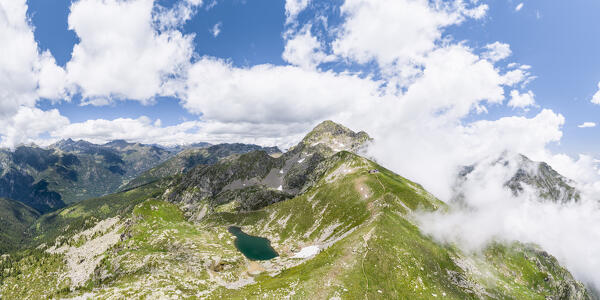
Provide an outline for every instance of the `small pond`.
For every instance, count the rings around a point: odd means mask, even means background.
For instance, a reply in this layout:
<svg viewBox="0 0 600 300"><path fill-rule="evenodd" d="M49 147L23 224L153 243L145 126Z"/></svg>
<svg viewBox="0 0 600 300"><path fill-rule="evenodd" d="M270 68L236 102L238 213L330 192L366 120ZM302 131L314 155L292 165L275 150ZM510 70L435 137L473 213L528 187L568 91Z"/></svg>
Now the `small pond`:
<svg viewBox="0 0 600 300"><path fill-rule="evenodd" d="M243 232L240 227L235 226L231 226L227 229L230 233L236 236L234 243L237 249L246 256L249 260L268 260L278 256L277 252L272 248L268 239L260 237L249 235Z"/></svg>

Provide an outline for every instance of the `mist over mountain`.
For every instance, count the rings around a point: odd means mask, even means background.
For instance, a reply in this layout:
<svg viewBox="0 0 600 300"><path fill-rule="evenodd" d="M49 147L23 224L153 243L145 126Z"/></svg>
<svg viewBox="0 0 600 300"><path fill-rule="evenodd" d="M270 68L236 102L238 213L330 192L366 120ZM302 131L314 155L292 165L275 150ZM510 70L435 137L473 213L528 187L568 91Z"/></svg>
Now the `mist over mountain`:
<svg viewBox="0 0 600 300"><path fill-rule="evenodd" d="M589 259L595 252L600 251L600 244L596 242L600 235L596 229L600 224L598 213L600 209L599 198L590 193L585 186L563 176L544 162L535 162L520 154L508 152L504 152L499 156L492 156L460 170L455 177L454 195L448 202L449 212L422 213L417 218L422 230L440 242L454 244L466 251L479 251L491 243L517 241L536 244L558 258L576 277L589 285L591 289L597 291L600 283L597 270L599 266L595 260Z"/></svg>

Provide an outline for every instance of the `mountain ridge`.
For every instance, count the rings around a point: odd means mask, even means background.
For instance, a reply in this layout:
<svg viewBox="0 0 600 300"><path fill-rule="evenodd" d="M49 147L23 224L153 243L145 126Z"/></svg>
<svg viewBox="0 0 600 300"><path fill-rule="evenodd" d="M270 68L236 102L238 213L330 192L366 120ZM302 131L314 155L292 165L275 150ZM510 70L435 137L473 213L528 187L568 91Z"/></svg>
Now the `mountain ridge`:
<svg viewBox="0 0 600 300"><path fill-rule="evenodd" d="M144 184L166 177L186 172L198 165L215 164L221 159L231 155L244 153L253 151L262 150L271 155L281 154L280 150L276 147L264 147L256 145L236 143L224 143L201 148L193 148L183 150L173 157L151 169L144 172L121 188L121 190L132 188Z"/></svg>

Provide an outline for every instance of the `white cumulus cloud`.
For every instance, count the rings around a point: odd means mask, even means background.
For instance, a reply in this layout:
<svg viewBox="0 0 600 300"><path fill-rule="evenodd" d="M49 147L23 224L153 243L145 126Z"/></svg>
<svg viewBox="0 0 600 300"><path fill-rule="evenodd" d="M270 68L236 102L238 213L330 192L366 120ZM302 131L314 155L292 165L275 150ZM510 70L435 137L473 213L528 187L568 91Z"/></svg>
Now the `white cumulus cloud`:
<svg viewBox="0 0 600 300"><path fill-rule="evenodd" d="M482 55L486 58L489 59L494 62L504 59L510 56L512 53L511 49L509 44L503 43L497 41L495 42L487 45L484 47L488 50Z"/></svg>
<svg viewBox="0 0 600 300"><path fill-rule="evenodd" d="M155 12L153 15L153 20L162 30L167 29L175 28L182 25L192 17L195 13L198 6L202 5L202 0L181 0L170 8L166 8L161 6L154 6ZM216 5L216 2L212 2ZM208 5L213 5L212 3Z"/></svg>
<svg viewBox="0 0 600 300"><path fill-rule="evenodd" d="M21 106L13 116L0 120L0 135L1 139L0 144L1 147L13 147L20 144L37 143L41 140L40 136L43 134L66 125L69 123L68 119L60 114L58 110L54 109L46 111L33 107Z"/></svg>
<svg viewBox="0 0 600 300"><path fill-rule="evenodd" d="M213 36L214 37L216 38L220 33L221 32L222 22L219 22L215 24L210 31Z"/></svg>
<svg viewBox="0 0 600 300"><path fill-rule="evenodd" d="M222 60L206 57L197 62L189 69L187 94L182 101L183 106L193 113L202 114L204 119L228 122L244 122L269 124L296 123L314 123L338 113L351 105L374 98L378 91L378 82L363 79L355 75L330 72L316 72L293 66L258 65L246 68L236 67Z"/></svg>
<svg viewBox="0 0 600 300"><path fill-rule="evenodd" d="M64 70L58 66L49 51L41 53L35 40L32 27L27 16L27 5L25 0L0 0L0 48L0 94L0 118L14 115L21 106L33 107L37 101L41 97L59 100L66 97L64 75Z"/></svg>
<svg viewBox="0 0 600 300"><path fill-rule="evenodd" d="M286 40L286 42L282 58L289 63L295 65L305 68L312 69L324 62L331 61L335 59L332 55L327 54L322 50L322 46L319 40L310 33L311 26L307 25L300 31L294 34Z"/></svg>
<svg viewBox="0 0 600 300"><path fill-rule="evenodd" d="M591 128L596 127L596 123L594 122L585 122L577 126L580 128Z"/></svg>
<svg viewBox="0 0 600 300"><path fill-rule="evenodd" d="M535 96L533 92L532 91L528 91L524 93L520 93L516 90L512 90L510 94L511 97L509 103L508 101L508 106L515 108L526 108L535 105Z"/></svg>
<svg viewBox="0 0 600 300"><path fill-rule="evenodd" d="M523 8L524 4L525 3L520 2L522 3L520 3L515 7L515 11L519 11Z"/></svg>
<svg viewBox="0 0 600 300"><path fill-rule="evenodd" d="M309 5L310 1L311 0L286 0L285 5L286 23L290 23L294 21L299 13L303 10Z"/></svg>
<svg viewBox="0 0 600 300"><path fill-rule="evenodd" d="M481 5L468 9L462 1L455 1L454 4L442 5L433 7L425 0L412 1L406 0L381 0L377 1L357 0L346 0L340 9L346 20L341 27L341 33L333 43L334 53L344 58L354 59L361 64L375 59L380 65L387 65L393 63L403 64L421 61L426 53L435 48L435 43L442 37L442 29L447 26L460 23L467 17L481 18L487 9L487 5Z"/></svg>
<svg viewBox="0 0 600 300"><path fill-rule="evenodd" d="M176 29L164 28L159 33L153 20L154 0L132 0L128 1L106 0L80 0L72 4L68 20L69 29L74 30L81 41L73 47L72 58L67 64L67 75L69 82L77 87L85 99L94 104L104 104L109 99L133 99L148 103L157 95L168 95L173 93L170 87L172 78L182 72L188 63L193 52L192 35L184 35Z"/></svg>
<svg viewBox="0 0 600 300"><path fill-rule="evenodd" d="M600 81L598 84L598 90L592 97L591 102L594 104L599 104L600 106Z"/></svg>

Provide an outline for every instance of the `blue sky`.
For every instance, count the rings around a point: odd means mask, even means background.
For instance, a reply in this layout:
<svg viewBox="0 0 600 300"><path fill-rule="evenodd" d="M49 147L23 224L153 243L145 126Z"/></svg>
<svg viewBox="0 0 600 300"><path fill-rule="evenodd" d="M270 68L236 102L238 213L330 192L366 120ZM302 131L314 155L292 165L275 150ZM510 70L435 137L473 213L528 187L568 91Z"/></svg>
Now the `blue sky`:
<svg viewBox="0 0 600 300"><path fill-rule="evenodd" d="M515 11L517 1L490 1L490 15L484 22L476 21L453 29L452 33L456 39L469 41L469 45L480 45L498 40L510 44L513 52L512 56L514 60L532 66L532 72L537 78L528 85L535 93L538 104L559 112L565 116L564 137L561 143L563 149L571 153L587 152L593 154L598 154L600 147L596 141L597 129L576 127L586 121L598 122L600 108L589 101L597 90L597 83L600 77L600 60L597 55L600 51L600 40L594 37L600 36L600 28L595 21L595 14L600 8L600 3L594 1L576 0L574 1L527 1L519 12Z"/></svg>
<svg viewBox="0 0 600 300"><path fill-rule="evenodd" d="M456 119L466 127L479 120L493 120L513 116L532 119L546 108L566 119L560 126L561 139L552 138L543 142L545 149L556 153L597 155L600 147L595 140L596 128L578 128L583 122L596 122L600 107L590 102L600 80L600 60L595 57L600 51L600 26L594 26L594 13L600 9L600 4L592 1L528 1L498 0L481 2L474 4L465 2L466 9L474 9L480 5L488 6L483 16L471 17L455 8L451 13L460 13L462 20L434 26L441 36L433 39L435 49L448 45L460 45L469 48L470 53L484 57L487 45L498 42L509 45L511 56L492 63L500 75L510 70L509 63L532 66L527 72L529 80L518 87L503 85L505 100L484 104L487 112L482 113L472 108L468 114L462 114ZM189 18L182 18L178 25L164 29L154 25L155 34L173 31L191 38L191 53L181 61L185 64L193 64L206 58L219 59L235 71L251 69L256 66L300 66L298 62L283 57L287 42L300 35L307 24L311 25L309 32L321 45L311 53L317 55L323 54L313 71L321 73L355 74L361 78L383 81L383 86L391 85L391 77L383 73L386 67L378 54L372 54L366 62L353 52L342 53L334 48L335 41L339 39L352 14L341 10L352 1L313 1L288 0L294 3L307 3L290 21L285 1L191 1L153 1L153 17L157 16L159 6L166 10L187 5L191 12ZM261 126L274 122L238 117L212 117L219 107L203 109L207 103L181 99L189 96L185 87L172 92L158 92L150 97L133 97L129 94L115 96L115 91L109 89L90 96L88 83L75 78L69 85L70 90L57 99L40 96L35 102L35 107L45 112L56 109L64 119L61 126L71 125L91 120L137 119L143 116L153 122L160 118L160 127L176 126L189 122L220 122L218 128L235 127L234 132L225 134L223 140L232 139L237 135L249 141L279 143L296 138L317 121L306 117L293 118L278 131ZM48 50L59 68L66 69L75 45L83 41L76 28L69 29L72 0L28 0L25 4L36 44L40 53ZM535 104L527 107L514 107L507 105L512 89L524 93L531 91L535 97ZM62 138L70 130L58 134L49 127L47 132L34 132L31 139L15 139L15 141L39 141L40 136ZM74 1L82 7L92 3L109 3L98 0ZM267 130L273 135L264 140L255 130ZM92 26L99 36L106 25L99 23ZM260 111L248 111L247 115L271 115ZM212 29L218 23L220 31L216 36ZM90 99L105 99L89 106ZM273 137L284 132L285 140ZM474 107L487 100L476 99ZM396 61L397 67L407 69L414 66L402 66ZM246 132L234 126L248 126ZM436 10L434 3L429 1L429 8ZM71 27L83 28L85 24L76 24ZM407 84L400 90L407 91L411 84ZM126 2L143 2L146 0L131 0ZM173 78L186 77L178 73ZM207 133L195 137L211 136ZM223 129L213 129L222 134ZM83 134L76 137L86 138Z"/></svg>

